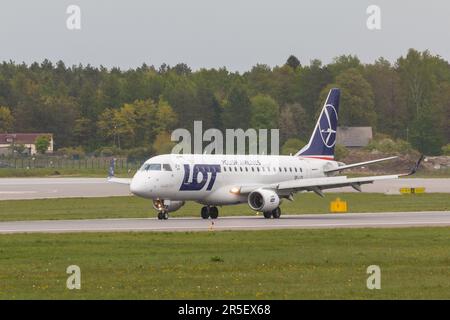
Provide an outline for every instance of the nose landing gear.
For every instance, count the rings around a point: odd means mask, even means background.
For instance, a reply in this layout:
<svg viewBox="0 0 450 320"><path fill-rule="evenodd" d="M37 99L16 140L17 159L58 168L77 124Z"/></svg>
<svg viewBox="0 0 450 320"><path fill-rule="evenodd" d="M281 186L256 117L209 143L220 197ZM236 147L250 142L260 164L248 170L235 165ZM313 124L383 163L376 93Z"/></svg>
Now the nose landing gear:
<svg viewBox="0 0 450 320"><path fill-rule="evenodd" d="M166 211L158 211L158 219L161 220L167 220L169 216L169 213Z"/></svg>
<svg viewBox="0 0 450 320"><path fill-rule="evenodd" d="M213 219L217 219L219 214L217 207L213 206L203 206L201 210L201 216L203 219L207 219L209 218Z"/></svg>

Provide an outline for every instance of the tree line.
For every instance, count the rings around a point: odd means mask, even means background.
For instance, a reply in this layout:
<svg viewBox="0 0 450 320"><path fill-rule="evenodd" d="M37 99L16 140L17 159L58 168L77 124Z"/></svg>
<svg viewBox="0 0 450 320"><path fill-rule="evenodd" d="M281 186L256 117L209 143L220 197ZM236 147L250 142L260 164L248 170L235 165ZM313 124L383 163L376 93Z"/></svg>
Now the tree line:
<svg viewBox="0 0 450 320"><path fill-rule="evenodd" d="M0 64L0 132L50 132L54 134L55 148L80 147L89 152L106 147L121 149L145 149L156 153L165 151L170 144L170 131L179 127L192 129L194 120L203 120L203 129L212 128L280 128L281 144L292 138L307 140L330 87L341 87L341 104L339 120L341 126L372 126L374 132L409 141L413 147L427 154L441 154L441 148L450 141L450 64L442 58L427 51L421 52L411 49L393 64L381 57L372 64L363 64L355 55L341 55L325 66L319 59L304 65L294 56L290 56L285 64L271 68L263 64L257 64L245 73L231 72L225 68L192 70L184 63L173 66L163 65L158 68L144 64L136 69L123 70L80 65L68 67L61 60L55 64L47 60L29 65L10 61Z"/></svg>

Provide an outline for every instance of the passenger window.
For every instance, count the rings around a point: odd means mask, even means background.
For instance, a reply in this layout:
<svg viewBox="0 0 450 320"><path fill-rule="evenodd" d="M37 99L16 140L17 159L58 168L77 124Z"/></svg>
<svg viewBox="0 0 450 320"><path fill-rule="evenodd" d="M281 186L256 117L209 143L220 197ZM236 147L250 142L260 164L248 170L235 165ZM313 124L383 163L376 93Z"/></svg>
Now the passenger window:
<svg viewBox="0 0 450 320"><path fill-rule="evenodd" d="M251 167L252 172L254 172L254 167Z"/></svg>
<svg viewBox="0 0 450 320"><path fill-rule="evenodd" d="M235 171L236 173L237 171L237 167L234 167Z"/></svg>
<svg viewBox="0 0 450 320"><path fill-rule="evenodd" d="M287 168L285 167L284 166L284 171L287 172Z"/></svg>
<svg viewBox="0 0 450 320"><path fill-rule="evenodd" d="M245 171L248 172L248 167L245 167Z"/></svg>
<svg viewBox="0 0 450 320"><path fill-rule="evenodd" d="M163 171L172 171L172 169L170 165L171 164L163 164Z"/></svg>

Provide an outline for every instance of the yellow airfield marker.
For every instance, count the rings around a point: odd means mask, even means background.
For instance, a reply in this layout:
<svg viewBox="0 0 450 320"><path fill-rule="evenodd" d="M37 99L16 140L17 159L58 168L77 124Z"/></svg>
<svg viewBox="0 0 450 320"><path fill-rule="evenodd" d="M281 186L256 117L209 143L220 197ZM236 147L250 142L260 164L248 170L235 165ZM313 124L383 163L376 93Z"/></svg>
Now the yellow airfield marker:
<svg viewBox="0 0 450 320"><path fill-rule="evenodd" d="M401 194L416 194L425 193L425 188L423 187L417 187L413 188L400 188L399 190Z"/></svg>
<svg viewBox="0 0 450 320"><path fill-rule="evenodd" d="M341 198L336 198L335 200L330 202L330 212L335 213L346 213L347 211L347 202L344 200L339 199Z"/></svg>

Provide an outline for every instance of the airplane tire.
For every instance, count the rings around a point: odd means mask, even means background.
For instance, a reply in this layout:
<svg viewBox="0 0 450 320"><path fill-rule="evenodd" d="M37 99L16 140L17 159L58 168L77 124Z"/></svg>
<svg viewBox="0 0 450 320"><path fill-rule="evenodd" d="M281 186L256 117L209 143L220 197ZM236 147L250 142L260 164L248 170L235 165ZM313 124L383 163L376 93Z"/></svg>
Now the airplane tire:
<svg viewBox="0 0 450 320"><path fill-rule="evenodd" d="M203 206L205 207L202 207L201 212L201 217L204 219L208 219L210 215L209 208L207 206Z"/></svg>
<svg viewBox="0 0 450 320"><path fill-rule="evenodd" d="M280 218L281 214L281 210L279 206L278 208L277 208L272 211L272 215L274 219L276 219Z"/></svg>
<svg viewBox="0 0 450 320"><path fill-rule="evenodd" d="M270 211L265 211L267 212L263 212L264 218L269 219L272 217L272 212Z"/></svg>
<svg viewBox="0 0 450 320"><path fill-rule="evenodd" d="M166 211L158 211L158 219L161 220L167 220L169 217L169 213Z"/></svg>
<svg viewBox="0 0 450 320"><path fill-rule="evenodd" d="M209 211L209 212L211 219L217 219L219 214L217 207L211 207Z"/></svg>

